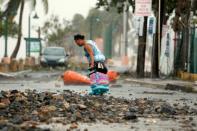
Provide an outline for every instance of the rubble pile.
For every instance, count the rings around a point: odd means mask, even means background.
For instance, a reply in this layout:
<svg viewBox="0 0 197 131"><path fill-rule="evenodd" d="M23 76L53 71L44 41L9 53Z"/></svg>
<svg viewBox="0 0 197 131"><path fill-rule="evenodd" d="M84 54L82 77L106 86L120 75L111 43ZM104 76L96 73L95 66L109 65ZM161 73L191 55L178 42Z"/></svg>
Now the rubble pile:
<svg viewBox="0 0 197 131"><path fill-rule="evenodd" d="M79 122L86 123L91 123L95 122L104 121L110 123L121 123L129 121L138 121L138 117L148 117L152 116L160 118L165 118L176 119L176 116L181 115L186 115L197 116L197 110L189 107L183 107L178 104L171 105L164 101L160 100L151 100L146 98L138 99L131 100L122 98L117 98L110 96L93 96L87 95L83 96L77 93L67 90L63 92L59 93L45 92L38 92L35 90L26 90L25 92L21 92L17 90L10 91L0 91L0 130L11 130L28 129L41 130L37 126L42 123L61 123L64 125L70 124L75 125Z"/></svg>

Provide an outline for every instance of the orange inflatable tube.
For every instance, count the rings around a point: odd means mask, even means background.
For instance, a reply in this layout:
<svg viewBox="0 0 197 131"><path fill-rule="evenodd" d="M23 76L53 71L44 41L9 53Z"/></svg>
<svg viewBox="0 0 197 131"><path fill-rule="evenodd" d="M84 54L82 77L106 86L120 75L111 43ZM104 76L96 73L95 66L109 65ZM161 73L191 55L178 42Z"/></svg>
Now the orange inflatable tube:
<svg viewBox="0 0 197 131"><path fill-rule="evenodd" d="M66 71L62 76L63 80L65 85L70 85L68 84L72 85L70 84L77 85L91 85L91 80L86 76L81 74L74 71ZM118 79L119 75L116 71L109 70L107 74L109 78L109 82L114 82Z"/></svg>
<svg viewBox="0 0 197 131"><path fill-rule="evenodd" d="M62 77L63 77L64 84L69 84L84 85L90 85L91 83L90 79L88 77L73 71L68 71L64 72L64 73Z"/></svg>
<svg viewBox="0 0 197 131"><path fill-rule="evenodd" d="M109 82L115 82L119 77L119 76L118 72L110 70L109 70L107 74L109 79Z"/></svg>

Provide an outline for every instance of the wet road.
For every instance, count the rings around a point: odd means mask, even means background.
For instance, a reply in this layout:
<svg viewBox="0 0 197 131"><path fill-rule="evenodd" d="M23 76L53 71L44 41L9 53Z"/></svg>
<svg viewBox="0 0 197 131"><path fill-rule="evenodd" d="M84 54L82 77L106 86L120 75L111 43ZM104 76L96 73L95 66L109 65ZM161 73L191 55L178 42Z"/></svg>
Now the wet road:
<svg viewBox="0 0 197 131"><path fill-rule="evenodd" d="M111 95L115 97L123 97L129 99L143 98L152 99L158 99L167 102L171 104L177 104L180 106L188 106L191 108L197 109L197 94L179 92L175 91L170 91L166 90L147 87L144 87L139 84L125 82L123 78L117 81L117 82L110 85L110 94L106 95ZM33 72L16 78L2 79L0 81L0 90L11 90L15 89L19 90L24 91L28 89L35 90L43 92L43 91L56 92L61 92L64 90L71 90L82 93L88 92L89 86L64 85L62 80L58 78L62 73L62 71L42 71L38 72ZM112 124L106 123L84 124L80 124L80 129L83 130L83 129L103 131L106 130L115 130L119 131L120 130L124 131L131 130L155 130L159 131L186 130L197 130L197 116L180 116L175 120L168 119L164 120L159 118L155 118L151 116L145 117L140 117L137 122L130 122L123 124ZM62 125L54 124L49 125L42 125L42 127L46 127L50 126L54 130L62 130Z"/></svg>

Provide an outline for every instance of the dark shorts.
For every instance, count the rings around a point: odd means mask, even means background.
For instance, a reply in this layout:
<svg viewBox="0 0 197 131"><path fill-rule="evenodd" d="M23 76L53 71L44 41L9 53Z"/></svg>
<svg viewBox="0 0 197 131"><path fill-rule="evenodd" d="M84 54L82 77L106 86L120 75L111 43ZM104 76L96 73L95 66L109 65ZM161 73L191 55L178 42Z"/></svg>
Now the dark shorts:
<svg viewBox="0 0 197 131"><path fill-rule="evenodd" d="M94 69L91 69L97 72L101 72L102 73L107 74L108 70L104 62L94 62Z"/></svg>

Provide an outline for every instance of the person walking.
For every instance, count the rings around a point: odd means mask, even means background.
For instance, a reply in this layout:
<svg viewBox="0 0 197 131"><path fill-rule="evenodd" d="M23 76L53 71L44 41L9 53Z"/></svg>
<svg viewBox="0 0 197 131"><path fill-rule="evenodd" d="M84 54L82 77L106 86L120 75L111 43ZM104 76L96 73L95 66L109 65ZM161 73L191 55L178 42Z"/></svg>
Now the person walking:
<svg viewBox="0 0 197 131"><path fill-rule="evenodd" d="M102 53L97 46L95 41L91 40L85 40L85 36L80 34L78 34L74 36L75 43L79 46L84 48L86 58L88 59L90 69L94 69L99 72L106 74L107 74L107 68L105 64L105 57Z"/></svg>
<svg viewBox="0 0 197 131"><path fill-rule="evenodd" d="M103 94L109 91L109 85L108 87L109 82L107 74L108 70L105 64L105 57L102 52L101 52L97 46L95 41L91 40L85 40L85 36L80 34L75 34L74 37L75 43L79 46L84 48L85 55L89 63L89 70L93 72L91 73L90 74L90 78L93 84L91 86L93 96L94 95L98 95Z"/></svg>

